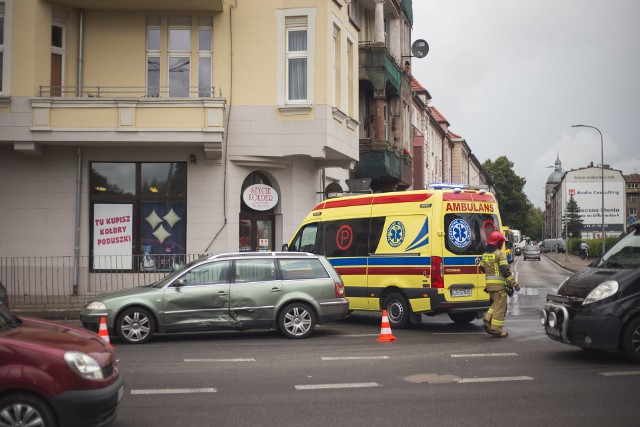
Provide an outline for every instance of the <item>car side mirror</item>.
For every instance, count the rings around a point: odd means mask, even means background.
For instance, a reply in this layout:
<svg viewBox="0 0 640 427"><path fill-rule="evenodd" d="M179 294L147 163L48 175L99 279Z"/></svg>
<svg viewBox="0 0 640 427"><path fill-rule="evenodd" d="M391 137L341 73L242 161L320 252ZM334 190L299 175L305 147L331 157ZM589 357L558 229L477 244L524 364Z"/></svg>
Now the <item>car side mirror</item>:
<svg viewBox="0 0 640 427"><path fill-rule="evenodd" d="M289 251L289 247L287 243L286 243L282 245L282 251L287 252Z"/></svg>
<svg viewBox="0 0 640 427"><path fill-rule="evenodd" d="M185 285L188 283L184 278L180 278L173 282L173 285L176 287L180 287Z"/></svg>

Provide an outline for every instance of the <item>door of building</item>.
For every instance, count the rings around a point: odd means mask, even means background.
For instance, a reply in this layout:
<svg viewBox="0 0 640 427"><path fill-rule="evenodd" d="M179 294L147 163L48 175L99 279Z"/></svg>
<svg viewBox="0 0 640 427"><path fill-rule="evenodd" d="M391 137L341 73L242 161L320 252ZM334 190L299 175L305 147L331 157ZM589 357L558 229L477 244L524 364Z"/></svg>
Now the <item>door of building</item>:
<svg viewBox="0 0 640 427"><path fill-rule="evenodd" d="M241 210L239 220L239 251L275 251L275 234L274 230L275 220L275 207L278 202L278 196L270 181L265 174L256 171L249 174L243 183L241 198Z"/></svg>

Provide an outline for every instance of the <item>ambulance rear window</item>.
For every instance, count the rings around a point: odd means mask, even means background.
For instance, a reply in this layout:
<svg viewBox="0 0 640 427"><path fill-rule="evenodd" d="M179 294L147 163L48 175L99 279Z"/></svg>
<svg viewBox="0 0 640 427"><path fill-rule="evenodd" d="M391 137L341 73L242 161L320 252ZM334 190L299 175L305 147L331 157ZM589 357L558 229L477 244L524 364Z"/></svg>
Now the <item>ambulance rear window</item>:
<svg viewBox="0 0 640 427"><path fill-rule="evenodd" d="M488 214L470 213L450 213L445 215L444 227L445 225L445 245L447 250L457 255L479 255L483 253L486 246L487 238L491 232L499 229L499 222L497 216Z"/></svg>

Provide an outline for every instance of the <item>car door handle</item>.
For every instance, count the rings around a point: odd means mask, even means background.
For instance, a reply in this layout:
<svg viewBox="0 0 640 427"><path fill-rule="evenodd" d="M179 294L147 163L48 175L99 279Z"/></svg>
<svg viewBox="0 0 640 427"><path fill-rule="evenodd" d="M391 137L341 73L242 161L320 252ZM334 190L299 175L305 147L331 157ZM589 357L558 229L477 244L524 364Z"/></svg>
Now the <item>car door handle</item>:
<svg viewBox="0 0 640 427"><path fill-rule="evenodd" d="M228 294L228 293L224 291L219 291L217 294L221 296L229 295Z"/></svg>
<svg viewBox="0 0 640 427"><path fill-rule="evenodd" d="M271 292L282 292L282 289L280 288L275 287L271 289Z"/></svg>

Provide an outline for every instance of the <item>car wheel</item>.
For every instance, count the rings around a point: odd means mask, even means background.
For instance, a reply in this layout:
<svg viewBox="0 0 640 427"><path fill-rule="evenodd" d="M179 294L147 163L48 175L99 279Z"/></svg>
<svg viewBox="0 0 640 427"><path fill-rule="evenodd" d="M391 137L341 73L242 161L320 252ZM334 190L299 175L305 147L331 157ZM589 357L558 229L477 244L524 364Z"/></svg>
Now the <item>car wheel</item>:
<svg viewBox="0 0 640 427"><path fill-rule="evenodd" d="M622 344L622 348L627 357L632 361L636 363L640 363L640 317L638 317L633 320L625 327L623 335Z"/></svg>
<svg viewBox="0 0 640 427"><path fill-rule="evenodd" d="M464 312L460 313L449 313L449 318L457 324L467 324L473 321L476 317L476 313L474 312Z"/></svg>
<svg viewBox="0 0 640 427"><path fill-rule="evenodd" d="M286 306L280 313L278 320L278 326L280 331L285 337L295 339L306 338L312 333L316 325L315 315L312 309L307 304L301 303L293 303Z"/></svg>
<svg viewBox="0 0 640 427"><path fill-rule="evenodd" d="M155 329L155 322L153 317L148 310L142 308L134 307L126 310L117 317L116 327L118 335L126 344L141 344L149 341Z"/></svg>
<svg viewBox="0 0 640 427"><path fill-rule="evenodd" d="M398 329L403 329L407 327L409 323L411 313L406 298L400 294L396 293L392 293L384 299L384 308L386 309L390 327Z"/></svg>
<svg viewBox="0 0 640 427"><path fill-rule="evenodd" d="M54 413L46 401L34 395L23 393L13 393L0 398L0 424L4 425L13 426L56 427L57 423Z"/></svg>

